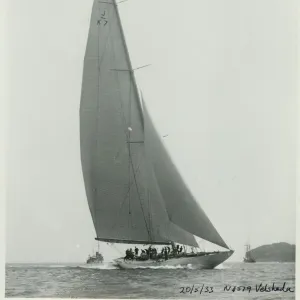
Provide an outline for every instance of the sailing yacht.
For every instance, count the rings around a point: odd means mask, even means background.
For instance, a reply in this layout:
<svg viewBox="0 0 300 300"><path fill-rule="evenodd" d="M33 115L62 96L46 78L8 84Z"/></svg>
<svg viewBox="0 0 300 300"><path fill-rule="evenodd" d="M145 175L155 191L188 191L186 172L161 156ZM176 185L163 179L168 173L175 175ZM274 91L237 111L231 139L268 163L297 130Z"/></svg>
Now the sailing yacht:
<svg viewBox="0 0 300 300"><path fill-rule="evenodd" d="M245 247L246 248L244 260L245 263L255 263L256 261L252 256L250 252L251 249L249 244L246 244Z"/></svg>
<svg viewBox="0 0 300 300"><path fill-rule="evenodd" d="M220 252L195 252L170 255L168 259L157 256L141 260L138 256L128 260L121 257L113 262L120 268L132 268L163 265L192 265L201 268L214 268L230 257L233 253L219 234L186 185L165 147L153 123L143 97L139 94L125 39L116 0L94 0L92 11L84 64L80 110L80 141L82 169L87 199L96 233L96 240L113 244L117 243L139 245L162 245L166 246L176 243L193 247L198 247L196 236L227 249Z"/></svg>
<svg viewBox="0 0 300 300"><path fill-rule="evenodd" d="M95 255L91 256L89 256L86 262L88 264L102 264L104 259L102 254L100 252L99 240L98 242L98 251L96 251Z"/></svg>

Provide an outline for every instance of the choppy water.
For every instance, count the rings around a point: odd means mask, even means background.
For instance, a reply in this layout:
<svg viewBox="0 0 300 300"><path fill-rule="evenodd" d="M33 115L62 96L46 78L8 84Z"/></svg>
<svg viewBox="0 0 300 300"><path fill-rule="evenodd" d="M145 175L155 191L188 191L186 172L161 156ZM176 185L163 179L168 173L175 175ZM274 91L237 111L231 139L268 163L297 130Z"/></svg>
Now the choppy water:
<svg viewBox="0 0 300 300"><path fill-rule="evenodd" d="M285 291L288 287L293 291L295 290L295 263L257 263L253 264L235 263L227 263L214 270L196 270L191 266L185 269L179 266L173 267L127 270L117 270L111 264L107 263L101 266L67 265L28 265L12 264L6 266L6 297L27 297L94 298L187 298L222 299L295 299L295 292L287 291L257 292L260 284L272 286L273 283L280 288L285 283ZM245 291L223 291L226 284L228 289L237 286L246 286Z"/></svg>

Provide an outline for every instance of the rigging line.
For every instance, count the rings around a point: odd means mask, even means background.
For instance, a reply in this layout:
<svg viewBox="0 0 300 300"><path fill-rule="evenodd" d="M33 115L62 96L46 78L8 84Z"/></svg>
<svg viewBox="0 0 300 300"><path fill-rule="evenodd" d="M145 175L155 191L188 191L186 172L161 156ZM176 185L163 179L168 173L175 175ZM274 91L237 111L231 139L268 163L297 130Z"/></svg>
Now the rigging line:
<svg viewBox="0 0 300 300"><path fill-rule="evenodd" d="M123 255L123 253L112 243L107 243L107 244L115 249L119 254Z"/></svg>
<svg viewBox="0 0 300 300"><path fill-rule="evenodd" d="M114 5L116 6L124 2L127 2L129 0L121 0L123 1L115 2L115 3L104 1L98 1L98 3L102 3Z"/></svg>
<svg viewBox="0 0 300 300"><path fill-rule="evenodd" d="M120 207L118 211L118 217L117 217L115 222L113 226L112 227L111 226L112 230L114 230L117 224L117 221L119 217L124 204L125 204L126 201L130 190L134 183L135 182L131 182L131 186L128 187L126 195L125 195L123 200L120 205ZM136 172L137 175L140 171L140 167L141 163L140 161L137 166L135 173Z"/></svg>
<svg viewBox="0 0 300 300"><path fill-rule="evenodd" d="M146 64L148 65L144 65L133 69L119 69L113 68L115 69L109 69L112 71L129 72L134 73L136 71L143 68L150 66L152 64Z"/></svg>
<svg viewBox="0 0 300 300"><path fill-rule="evenodd" d="M132 70L134 71L147 67L152 65L150 64L146 64L148 65L145 65L138 67Z"/></svg>
<svg viewBox="0 0 300 300"><path fill-rule="evenodd" d="M131 167L129 161L128 162L128 179L129 193L128 191L129 197L128 196L129 202L128 200L129 204L129 208L128 206L129 212L129 217L130 215L129 219L130 219L131 215L131 208L130 206L131 202L130 204L131 196L131 187L130 189L131 183ZM129 144L128 149L128 153L130 157L131 154L131 147ZM129 140L130 138L130 131L129 133Z"/></svg>
<svg viewBox="0 0 300 300"><path fill-rule="evenodd" d="M134 183L135 182L131 182L131 184L128 189L125 196L124 197L125 201L126 200L129 194L129 191L132 186ZM140 164L137 166L136 173L137 175L139 171Z"/></svg>
<svg viewBox="0 0 300 300"><path fill-rule="evenodd" d="M131 121L132 116L131 109L132 111L132 106L131 89L132 85L130 83L129 88L129 94L128 117L128 124L131 129L132 123L132 119ZM132 223L131 206L131 192L130 194L131 189L131 187L129 190L129 220L131 224L131 228L132 227ZM130 187L131 177L131 172L130 164L128 164L129 174L129 187ZM128 148L129 158L131 155L131 144L128 144ZM131 140L131 131L129 131L128 141L130 142ZM133 172L134 172L134 168L132 171Z"/></svg>
<svg viewBox="0 0 300 300"><path fill-rule="evenodd" d="M151 229L152 226L152 220L151 216L152 210L150 198L150 193L148 189L147 191L148 201L148 205L149 217L148 215L149 219L149 225Z"/></svg>
<svg viewBox="0 0 300 300"><path fill-rule="evenodd" d="M120 1L116 3L118 5L122 3L129 1L127 0L122 0L124 1Z"/></svg>
<svg viewBox="0 0 300 300"><path fill-rule="evenodd" d="M132 187L129 187L127 191L125 196L124 197L123 201L121 203L120 207L118 211L118 217L116 219L115 223L112 227L112 229L116 229L115 228L117 224L117 220L118 220L123 206L126 201L128 196L129 190ZM140 165L138 165L136 172L137 174L139 171L139 169ZM131 185L135 184L132 181Z"/></svg>
<svg viewBox="0 0 300 300"><path fill-rule="evenodd" d="M146 228L150 239L151 241L151 236L150 229L148 227L147 221L145 215L144 209L141 201L141 197L139 191L137 182L136 177L136 175L133 171L134 180L136 187L138 196L140 203L141 208L145 223ZM130 155L130 159L129 159L132 166L133 168L133 163L132 158Z"/></svg>
<svg viewBox="0 0 300 300"><path fill-rule="evenodd" d="M131 182L131 166L128 160L128 176L129 190L128 194L129 194L128 198L128 202L129 206L128 204L129 213L128 224L128 229L129 227L129 222L130 224L130 221L132 226L131 205L131 186L130 188ZM128 145L128 153L130 157L131 155L131 145ZM129 133L129 141L130 139L130 131ZM134 169L133 172L134 174Z"/></svg>
<svg viewBox="0 0 300 300"><path fill-rule="evenodd" d="M131 174L130 170L131 171L130 165L128 162L129 178L128 180L129 182L128 199L128 211L129 215L128 222L128 229L130 226L130 224L132 229L132 222L131 205ZM133 172L134 174L134 169Z"/></svg>

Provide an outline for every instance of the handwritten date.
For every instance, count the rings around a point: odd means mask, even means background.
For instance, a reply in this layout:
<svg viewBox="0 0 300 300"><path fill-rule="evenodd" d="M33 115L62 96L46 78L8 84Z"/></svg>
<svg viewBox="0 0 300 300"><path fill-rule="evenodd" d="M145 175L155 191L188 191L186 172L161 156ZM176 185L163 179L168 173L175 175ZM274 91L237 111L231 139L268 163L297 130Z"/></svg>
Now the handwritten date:
<svg viewBox="0 0 300 300"><path fill-rule="evenodd" d="M213 287L204 285L205 284L199 285L195 285L195 284L191 286L181 287L180 288L180 293L185 294L194 294L199 293L200 295L204 293L213 293L214 291Z"/></svg>

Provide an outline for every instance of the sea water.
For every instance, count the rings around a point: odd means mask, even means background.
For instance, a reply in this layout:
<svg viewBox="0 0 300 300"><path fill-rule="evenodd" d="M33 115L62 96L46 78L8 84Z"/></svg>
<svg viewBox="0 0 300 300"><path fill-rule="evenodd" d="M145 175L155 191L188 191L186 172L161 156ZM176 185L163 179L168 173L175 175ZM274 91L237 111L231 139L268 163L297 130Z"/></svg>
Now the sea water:
<svg viewBox="0 0 300 300"><path fill-rule="evenodd" d="M125 270L116 269L110 262L102 265L59 264L6 264L6 297L27 297L32 298L36 297L83 298L183 298L224 299L295 299L295 263L256 263L252 264L238 263L225 263L213 270L204 270L194 269L192 265L185 268L181 266L169 267L168 266L143 269Z"/></svg>

